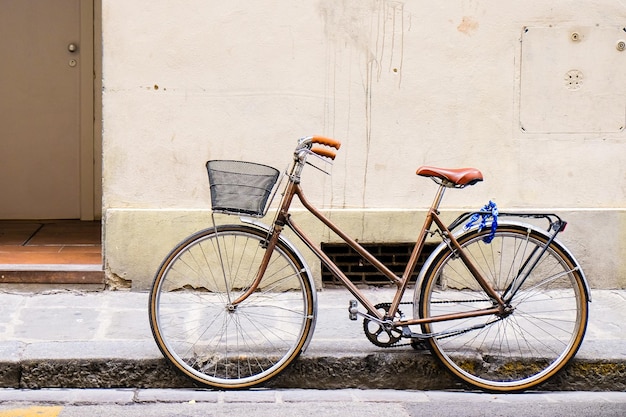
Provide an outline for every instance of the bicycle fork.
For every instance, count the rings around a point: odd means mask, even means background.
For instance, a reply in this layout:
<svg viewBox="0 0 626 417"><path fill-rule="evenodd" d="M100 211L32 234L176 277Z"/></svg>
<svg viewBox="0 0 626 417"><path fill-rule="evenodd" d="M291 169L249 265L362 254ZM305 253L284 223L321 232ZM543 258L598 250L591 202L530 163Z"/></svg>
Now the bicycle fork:
<svg viewBox="0 0 626 417"><path fill-rule="evenodd" d="M248 289L239 297L235 300L230 302L228 306L229 310L235 310L237 306L245 300L257 290L268 266L272 255L277 243L282 227L275 224L274 229L270 234L264 245L264 254L254 280Z"/></svg>
<svg viewBox="0 0 626 417"><path fill-rule="evenodd" d="M254 279L249 288L235 300L229 302L228 308L234 311L238 305L244 301L257 290L266 271L271 259L273 253L279 240L279 237L287 221L287 213L297 187L293 179L293 171L288 186L287 186L275 218L268 234L268 238L262 243L264 250L264 254Z"/></svg>

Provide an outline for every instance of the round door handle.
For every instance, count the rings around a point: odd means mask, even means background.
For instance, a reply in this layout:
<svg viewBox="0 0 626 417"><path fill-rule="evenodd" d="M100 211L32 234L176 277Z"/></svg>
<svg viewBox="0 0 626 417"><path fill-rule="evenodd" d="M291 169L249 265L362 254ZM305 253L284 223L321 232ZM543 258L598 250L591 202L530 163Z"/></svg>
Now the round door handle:
<svg viewBox="0 0 626 417"><path fill-rule="evenodd" d="M76 52L78 50L78 46L74 43L70 43L68 46L68 51L72 53Z"/></svg>

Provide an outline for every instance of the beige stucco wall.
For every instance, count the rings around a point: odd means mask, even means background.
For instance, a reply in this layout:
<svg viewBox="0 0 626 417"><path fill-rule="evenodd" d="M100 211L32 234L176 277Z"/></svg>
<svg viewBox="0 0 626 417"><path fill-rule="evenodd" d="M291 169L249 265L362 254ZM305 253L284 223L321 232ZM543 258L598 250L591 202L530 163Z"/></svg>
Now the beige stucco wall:
<svg viewBox="0 0 626 417"><path fill-rule="evenodd" d="M108 276L132 281L133 289L146 289L160 261L178 240L209 223L209 190L204 164L207 159L245 159L285 168L298 137L316 133L334 137L344 142L329 177L313 169L306 171L305 187L312 202L333 212L334 218L363 241L412 240L434 189L429 181L414 176L418 165L474 166L483 170L485 182L465 190L449 192L444 203L453 212L466 208L478 208L493 198L502 209L546 210L560 213L571 223L562 239L583 263L592 287L626 287L626 174L625 165L626 54L615 46L626 34L623 30L626 8L618 1L490 1L272 0L219 2L151 0L120 1L103 0L103 208L105 227L104 251ZM573 88L563 79L572 69L583 75L582 84ZM315 226L312 234L321 241L331 238Z"/></svg>

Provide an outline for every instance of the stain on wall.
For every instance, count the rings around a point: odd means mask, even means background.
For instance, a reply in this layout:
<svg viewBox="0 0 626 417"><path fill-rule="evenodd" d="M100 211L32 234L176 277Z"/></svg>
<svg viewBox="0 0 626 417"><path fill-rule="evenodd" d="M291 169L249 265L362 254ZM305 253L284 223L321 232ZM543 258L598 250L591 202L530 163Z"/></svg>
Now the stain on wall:
<svg viewBox="0 0 626 417"><path fill-rule="evenodd" d="M324 0L320 2L319 11L322 18L327 45L326 60L325 127L328 132L348 140L353 151L361 152L361 166L364 190L367 184L372 136L372 121L376 106L376 88L389 88L390 83L395 88L401 88L405 34L410 30L411 20L410 15L404 12L404 2L385 0ZM367 198L363 192L363 202Z"/></svg>
<svg viewBox="0 0 626 417"><path fill-rule="evenodd" d="M467 35L471 35L478 30L479 26L479 22L472 17L470 16L464 16L462 19L461 23L456 27L458 31Z"/></svg>

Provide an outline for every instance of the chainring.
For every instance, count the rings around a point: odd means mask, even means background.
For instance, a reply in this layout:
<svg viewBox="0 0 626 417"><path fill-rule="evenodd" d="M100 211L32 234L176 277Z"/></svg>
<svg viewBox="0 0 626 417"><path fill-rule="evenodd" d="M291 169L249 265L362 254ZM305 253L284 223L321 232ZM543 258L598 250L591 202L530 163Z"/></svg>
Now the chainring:
<svg viewBox="0 0 626 417"><path fill-rule="evenodd" d="M388 327L367 318L364 318L363 323L364 333L370 342L379 347L386 348L395 346L401 340L402 336L401 330L394 328ZM390 307L390 303L381 303L374 306L379 311L383 311L386 317ZM399 318L402 317L402 313L398 310L395 317Z"/></svg>

